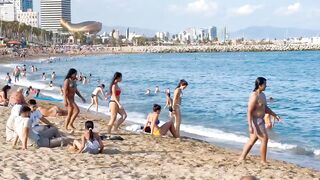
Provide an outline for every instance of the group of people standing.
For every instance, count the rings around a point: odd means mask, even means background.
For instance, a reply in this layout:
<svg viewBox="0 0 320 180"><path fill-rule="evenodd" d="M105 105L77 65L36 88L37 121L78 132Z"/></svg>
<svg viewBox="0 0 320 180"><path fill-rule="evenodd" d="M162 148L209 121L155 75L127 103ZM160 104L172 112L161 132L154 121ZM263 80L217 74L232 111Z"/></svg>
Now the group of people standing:
<svg viewBox="0 0 320 180"><path fill-rule="evenodd" d="M105 93L105 84L98 85L92 93L91 98L91 103L87 110L88 112L93 105L97 106L96 107L96 111L98 112L98 98L102 99L108 100L110 112L110 119L108 123L107 130L107 134L110 135L112 130L117 131L122 123L126 120L127 114L121 102L121 89L118 84L122 81L122 75L120 72L116 72L113 77L109 86L108 93ZM149 129L151 131L145 131L155 135L166 135L169 129L174 137L180 137L181 111L181 107L182 92L188 85L187 81L181 79L178 85L175 90L173 100L170 96L170 91L166 91L166 105L169 109L170 113L175 120L165 124L159 128L159 122L157 114L161 112L161 105L154 105L153 112L147 118L149 123L147 123L148 127L145 127L144 130ZM68 131L76 129L73 124L80 111L78 106L75 101L74 97L77 95L81 98L83 102L87 102L80 93L77 88L77 70L71 68L65 78L63 90L64 94L64 103L68 110L68 114L65 121L65 129ZM121 116L117 119L118 114ZM174 132L172 128L172 127L174 127Z"/></svg>
<svg viewBox="0 0 320 180"><path fill-rule="evenodd" d="M244 160L257 140L261 140L261 145L260 149L261 155L261 162L265 164L266 160L268 139L269 139L264 118L266 113L273 117L279 122L281 118L267 106L267 101L264 92L267 86L267 80L262 77L258 77L255 82L255 87L249 99L247 115L248 126L250 137L244 148L239 160L240 161ZM161 112L161 106L157 104L153 105L151 113L147 116L147 120L143 128L144 131L155 136L160 136L165 135L170 131L173 137L180 138L181 112L181 107L183 92L188 86L188 82L182 79L174 90L173 99L169 89L166 90L166 103L165 108L169 109L171 120L160 126L159 116ZM91 103L87 110L89 111L92 106L96 105L96 111L98 111L98 98L107 100L109 104L110 114L110 119L107 126L107 134L110 135L112 131L118 131L119 127L127 119L127 114L121 101L121 95L122 91L119 85L122 80L122 73L116 72L111 80L107 94L105 91L106 85L102 84L95 88L91 95ZM68 72L65 78L62 90L63 94L64 104L67 109L67 115L65 120L64 129L71 133L75 128L74 123L80 111L75 99L75 95L79 96L85 104L86 100L77 89L77 70L72 68ZM86 131L82 137L82 142L75 142L74 147L82 151L86 148L90 147L97 152L102 152L103 146L101 139L97 133L93 132L93 122L87 121L85 124ZM29 136L33 138L37 142L40 147L56 146L61 143L61 139L56 140L51 143L52 137L56 138L60 137L55 129L51 129L50 122L46 122L50 125L37 129L42 129L41 132L49 129L50 133L44 133L51 135L49 139L47 136L41 136L39 132L35 135L29 132ZM21 129L32 126L29 121L25 120L35 111L36 104L35 100L30 100L27 107L21 107L20 114L20 119L16 126L20 129L18 134L13 141L17 142L19 136L23 135ZM8 99L8 93L10 86L6 85L0 94L0 100L4 99ZM19 138L22 142L28 140ZM27 103L22 101L20 104ZM42 118L39 114L38 119ZM117 120L118 115L120 116Z"/></svg>

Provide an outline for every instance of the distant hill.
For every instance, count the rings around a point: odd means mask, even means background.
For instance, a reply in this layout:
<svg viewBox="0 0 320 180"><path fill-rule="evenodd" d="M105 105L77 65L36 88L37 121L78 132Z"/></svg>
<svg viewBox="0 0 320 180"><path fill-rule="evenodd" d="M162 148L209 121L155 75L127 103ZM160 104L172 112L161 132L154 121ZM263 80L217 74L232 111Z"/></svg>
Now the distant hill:
<svg viewBox="0 0 320 180"><path fill-rule="evenodd" d="M144 35L148 37L154 37L157 31L155 30L148 29L136 27L129 27L130 32L135 32L136 34L140 34ZM125 35L125 33L128 27L120 26L103 26L101 31L100 33L106 32L108 33L112 31L113 29L118 30L119 30L121 35Z"/></svg>
<svg viewBox="0 0 320 180"><path fill-rule="evenodd" d="M229 34L231 39L234 39L243 37L246 39L268 39L266 38L273 39L283 39L291 37L309 37L320 36L320 30L301 29L297 28L283 28L268 26L253 26L247 28L236 31Z"/></svg>

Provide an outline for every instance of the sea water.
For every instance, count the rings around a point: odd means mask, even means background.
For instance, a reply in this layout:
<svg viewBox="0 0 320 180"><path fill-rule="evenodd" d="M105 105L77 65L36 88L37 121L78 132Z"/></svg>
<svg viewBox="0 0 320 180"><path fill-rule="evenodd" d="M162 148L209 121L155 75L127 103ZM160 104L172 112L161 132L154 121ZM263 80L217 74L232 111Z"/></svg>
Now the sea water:
<svg viewBox="0 0 320 180"><path fill-rule="evenodd" d="M254 87L255 79L260 76L267 78L267 88L265 92L268 99L272 97L272 101L268 105L283 118L283 123L276 123L275 127L269 132L270 140L268 145L271 157L289 161L304 166L320 169L320 73L320 52L313 52L254 52L220 53L168 54L146 54L112 55L56 58L52 60L34 61L24 61L19 65L26 64L28 69L27 80L23 79L17 84L42 89L42 95L49 96L60 99L59 84L61 86L69 68L74 68L88 77L91 72L90 83L85 85L78 83L79 91L86 97L87 103L79 105L86 108L90 102L90 95L97 85L104 82L107 91L113 74L117 71L123 73L123 80L119 85L122 90L121 101L128 114L128 121L144 125L148 113L152 111L153 104L165 105L165 89L170 88L172 95L180 79L188 80L189 86L183 91L182 104L182 123L181 130L204 140L224 146L231 146L240 149L248 139L247 110L248 98ZM54 70L58 76L54 83L55 87L49 87L50 75ZM100 101L100 112L108 114L107 101ZM3 66L1 70L3 79L5 71L11 71L15 64ZM168 120L168 110L163 110L160 119L163 123ZM39 70L35 73L31 73L30 66L35 65ZM47 81L41 80L42 72L47 72ZM156 86L160 87L161 92L155 95L154 91ZM151 89L151 96L145 95L146 89ZM258 153L258 148L254 152Z"/></svg>

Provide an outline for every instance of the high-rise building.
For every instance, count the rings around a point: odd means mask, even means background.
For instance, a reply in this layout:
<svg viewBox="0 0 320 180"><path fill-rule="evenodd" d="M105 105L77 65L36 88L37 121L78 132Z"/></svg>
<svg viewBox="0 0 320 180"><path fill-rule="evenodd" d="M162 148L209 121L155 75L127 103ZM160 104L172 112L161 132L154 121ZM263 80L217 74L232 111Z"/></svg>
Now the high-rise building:
<svg viewBox="0 0 320 180"><path fill-rule="evenodd" d="M71 22L71 0L41 0L40 9L41 9L40 13L41 19L41 28L42 28L49 31L58 32L62 30L61 22L61 18L68 22Z"/></svg>
<svg viewBox="0 0 320 180"><path fill-rule="evenodd" d="M129 28L127 28L126 33L126 39L129 40L130 32Z"/></svg>
<svg viewBox="0 0 320 180"><path fill-rule="evenodd" d="M211 41L216 39L217 37L217 28L213 26L214 27L211 27L208 29L209 33L209 40Z"/></svg>
<svg viewBox="0 0 320 180"><path fill-rule="evenodd" d="M33 0L21 0L21 10L24 12L31 11L29 10L33 11Z"/></svg>
<svg viewBox="0 0 320 180"><path fill-rule="evenodd" d="M15 19L15 11L14 4L11 2L0 2L0 20L7 21L14 21Z"/></svg>

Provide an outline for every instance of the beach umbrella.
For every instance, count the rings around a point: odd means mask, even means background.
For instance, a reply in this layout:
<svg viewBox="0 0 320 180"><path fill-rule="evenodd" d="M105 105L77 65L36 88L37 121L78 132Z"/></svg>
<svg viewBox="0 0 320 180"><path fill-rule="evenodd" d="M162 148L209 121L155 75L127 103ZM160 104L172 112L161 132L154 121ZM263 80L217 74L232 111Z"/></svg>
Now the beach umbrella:
<svg viewBox="0 0 320 180"><path fill-rule="evenodd" d="M21 43L21 42L13 40L10 41L6 43L9 44L20 45Z"/></svg>

